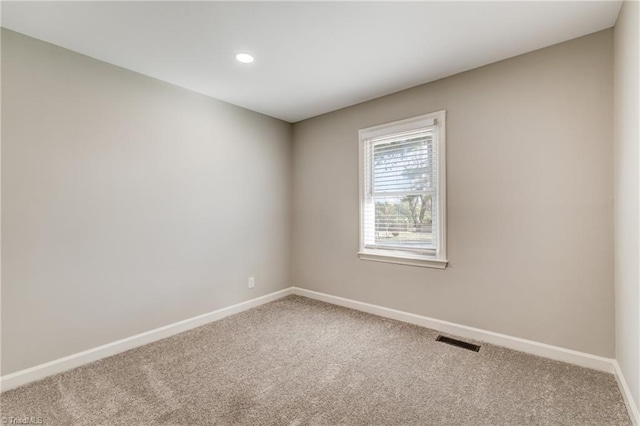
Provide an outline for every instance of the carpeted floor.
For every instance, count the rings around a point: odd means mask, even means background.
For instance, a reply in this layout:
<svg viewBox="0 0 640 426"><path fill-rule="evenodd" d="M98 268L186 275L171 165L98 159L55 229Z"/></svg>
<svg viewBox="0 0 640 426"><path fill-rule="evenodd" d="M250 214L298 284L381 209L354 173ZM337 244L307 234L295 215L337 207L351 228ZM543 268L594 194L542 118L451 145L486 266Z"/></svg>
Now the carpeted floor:
<svg viewBox="0 0 640 426"><path fill-rule="evenodd" d="M291 296L255 309L107 359L5 393L0 397L2 417L42 417L44 424L75 425L379 425L631 425L613 375L607 374L484 344L478 353L436 342L434 331L295 296Z"/></svg>

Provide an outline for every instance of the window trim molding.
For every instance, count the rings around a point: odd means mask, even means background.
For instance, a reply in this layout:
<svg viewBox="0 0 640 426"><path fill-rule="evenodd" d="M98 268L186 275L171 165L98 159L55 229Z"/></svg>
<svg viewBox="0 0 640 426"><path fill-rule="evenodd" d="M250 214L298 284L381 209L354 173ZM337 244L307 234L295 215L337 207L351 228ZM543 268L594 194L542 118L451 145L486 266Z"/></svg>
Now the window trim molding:
<svg viewBox="0 0 640 426"><path fill-rule="evenodd" d="M442 110L432 113L358 130L359 192L359 248L358 255L361 260L367 260L406 265L445 269L448 263L447 255L446 210L446 110ZM410 251L364 248L364 216L363 207L365 203L366 192L364 174L364 152L366 140L384 135L391 132L397 133L420 129L435 124L437 128L438 172L438 218L437 227L439 247L436 247L436 255L421 255Z"/></svg>

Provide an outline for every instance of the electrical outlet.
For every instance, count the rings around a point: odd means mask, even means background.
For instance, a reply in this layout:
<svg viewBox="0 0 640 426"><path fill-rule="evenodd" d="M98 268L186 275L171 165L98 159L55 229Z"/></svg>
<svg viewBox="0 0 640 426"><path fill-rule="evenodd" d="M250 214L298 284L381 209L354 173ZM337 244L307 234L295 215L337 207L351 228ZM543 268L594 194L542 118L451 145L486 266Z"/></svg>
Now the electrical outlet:
<svg viewBox="0 0 640 426"><path fill-rule="evenodd" d="M248 288L254 288L255 286L255 278L253 277L249 277L248 282Z"/></svg>

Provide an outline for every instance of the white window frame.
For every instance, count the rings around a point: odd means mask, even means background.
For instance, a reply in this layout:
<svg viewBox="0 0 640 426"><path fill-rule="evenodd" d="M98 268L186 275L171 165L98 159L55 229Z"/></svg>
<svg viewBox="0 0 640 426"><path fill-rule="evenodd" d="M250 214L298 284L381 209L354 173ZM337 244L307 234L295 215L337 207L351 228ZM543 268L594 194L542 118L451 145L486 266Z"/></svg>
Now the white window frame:
<svg viewBox="0 0 640 426"><path fill-rule="evenodd" d="M446 136L446 110L436 112L415 117L359 130L359 184L360 206L360 242L358 254L359 258L365 260L441 269L445 269L448 263L446 247ZM426 250L422 253L392 249L369 248L365 247L364 211L366 202L365 155L366 151L365 144L367 140L425 128L436 125L437 167L437 214L436 229L438 246L433 250Z"/></svg>

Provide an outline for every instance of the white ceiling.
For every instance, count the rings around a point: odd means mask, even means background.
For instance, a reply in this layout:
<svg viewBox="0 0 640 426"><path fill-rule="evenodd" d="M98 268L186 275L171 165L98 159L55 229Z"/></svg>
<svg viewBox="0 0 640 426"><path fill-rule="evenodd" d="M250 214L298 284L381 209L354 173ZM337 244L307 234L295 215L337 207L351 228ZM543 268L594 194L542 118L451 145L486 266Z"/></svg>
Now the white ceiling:
<svg viewBox="0 0 640 426"><path fill-rule="evenodd" d="M621 5L620 1L590 2L564 2L257 2L2 2L2 26L15 31L256 111L291 122L297 121L607 28L613 26ZM234 54L241 51L253 54L256 62L246 65L235 61Z"/></svg>

